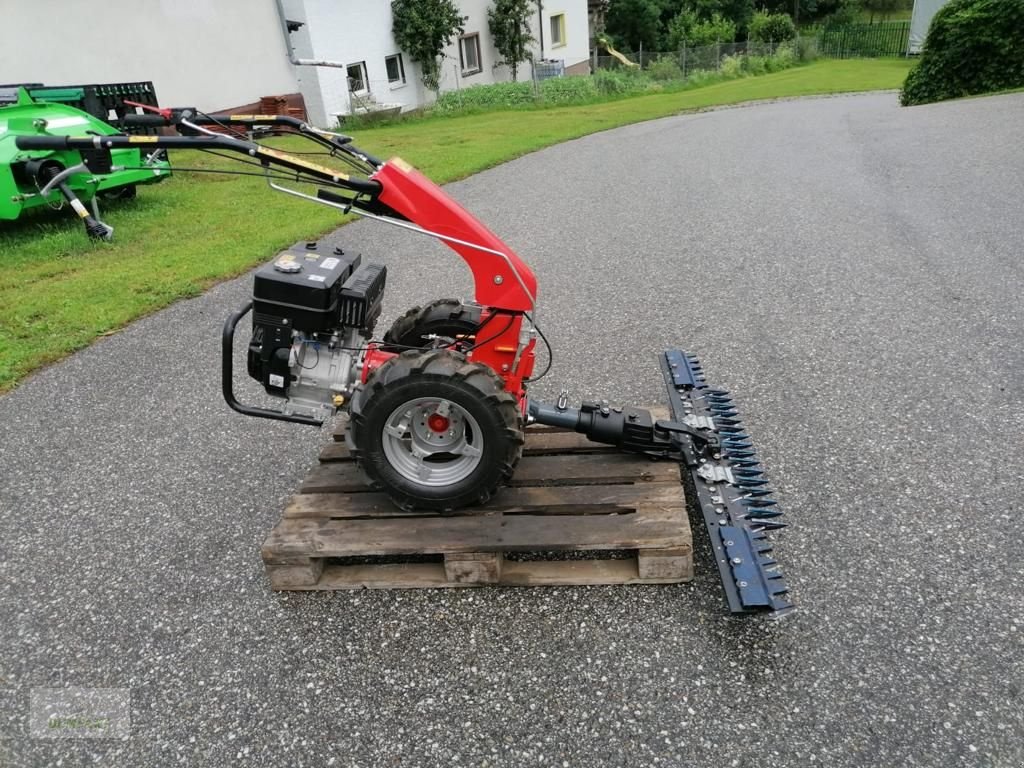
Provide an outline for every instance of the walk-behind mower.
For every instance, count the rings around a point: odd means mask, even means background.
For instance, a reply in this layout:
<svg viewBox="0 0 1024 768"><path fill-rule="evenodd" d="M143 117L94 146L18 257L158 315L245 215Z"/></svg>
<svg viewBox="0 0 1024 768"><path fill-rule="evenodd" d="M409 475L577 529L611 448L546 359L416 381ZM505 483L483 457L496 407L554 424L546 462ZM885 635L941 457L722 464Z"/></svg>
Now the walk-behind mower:
<svg viewBox="0 0 1024 768"><path fill-rule="evenodd" d="M293 118L237 115L207 115L193 109L165 109L125 121L177 128L174 136L97 135L73 137L39 134L16 139L31 161L74 150L91 157L139 146L235 154L275 190L441 240L463 258L474 276L475 302L442 299L407 311L379 340L373 335L383 298L387 268L336 249L327 251L315 243L300 244L280 254L254 274L253 300L229 317L223 331L223 395L232 409L251 416L319 426L339 409L349 412L349 447L370 480L401 508L435 510L443 514L488 501L512 476L522 452L525 426L535 423L570 429L625 451L682 462L689 500L703 515L730 608L735 612L784 612L791 607L765 533L783 526L762 470L728 392L708 386L695 356L673 349L660 355L672 418L658 421L646 410L591 401L571 408L564 393L554 405L528 398L527 388L534 375L536 338L548 343L534 321L538 290L534 273L507 245L424 176L398 158L383 162L354 146L349 137L311 127ZM239 404L233 389L233 341L237 325L252 311L247 373L283 403L278 410ZM347 164L347 171L309 161L309 154L286 154L251 139L259 134L296 134L318 145L321 152ZM297 182L317 185L315 195L293 187Z"/></svg>

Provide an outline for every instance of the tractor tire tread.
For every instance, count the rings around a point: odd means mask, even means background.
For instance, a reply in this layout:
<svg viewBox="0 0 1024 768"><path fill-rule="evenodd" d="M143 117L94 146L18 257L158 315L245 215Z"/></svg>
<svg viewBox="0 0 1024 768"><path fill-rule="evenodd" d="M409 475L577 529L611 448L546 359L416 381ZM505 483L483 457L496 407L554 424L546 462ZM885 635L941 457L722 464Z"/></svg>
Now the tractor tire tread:
<svg viewBox="0 0 1024 768"><path fill-rule="evenodd" d="M487 503L501 485L510 481L521 458L525 437L517 398L504 389L503 380L488 366L468 361L463 355L449 350L406 350L374 371L366 385L356 392L351 403L348 442L352 455L376 487L380 487L398 507L404 510L427 509L449 513L465 506ZM489 404L500 421L505 449L497 463L500 468L485 485L452 499L423 501L391 486L375 473L371 462L367 461L366 453L360 446L360 430L365 429L367 405L399 382L411 376L424 376L426 380L459 381L475 389L483 401Z"/></svg>
<svg viewBox="0 0 1024 768"><path fill-rule="evenodd" d="M480 311L478 307L467 305L456 299L439 299L422 306L416 306L410 309L395 321L384 336L384 348L394 351L409 347L418 347L423 345L409 343L419 328L439 327L442 331L445 326L453 326L463 332L472 332L480 323Z"/></svg>

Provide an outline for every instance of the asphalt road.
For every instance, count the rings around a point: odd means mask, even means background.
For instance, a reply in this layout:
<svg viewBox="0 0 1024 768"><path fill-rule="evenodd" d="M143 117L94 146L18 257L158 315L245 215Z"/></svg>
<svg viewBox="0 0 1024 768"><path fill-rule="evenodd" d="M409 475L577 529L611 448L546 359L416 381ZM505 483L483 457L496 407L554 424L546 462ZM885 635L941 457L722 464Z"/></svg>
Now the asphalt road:
<svg viewBox="0 0 1024 768"><path fill-rule="evenodd" d="M37 375L0 402L0 765L407 766L1019 766L1024 764L1024 561L1020 520L1024 503L1024 94L905 109L886 94L769 104L659 120L569 142L452 185L451 192L525 255L540 276L543 327L556 348L554 371L534 393L572 392L643 404L663 398L654 355L670 345L700 352L711 380L733 390L792 523L776 548L800 609L783 623L729 619L703 549L693 586L275 594L268 590L257 549L326 435L235 415L219 400L218 333L223 318L250 290L245 277L154 315ZM470 291L457 257L423 239L366 221L338 232L335 238L389 264L388 320L417 301ZM132 736L125 740L31 738L28 717L33 689L66 686L128 689Z"/></svg>

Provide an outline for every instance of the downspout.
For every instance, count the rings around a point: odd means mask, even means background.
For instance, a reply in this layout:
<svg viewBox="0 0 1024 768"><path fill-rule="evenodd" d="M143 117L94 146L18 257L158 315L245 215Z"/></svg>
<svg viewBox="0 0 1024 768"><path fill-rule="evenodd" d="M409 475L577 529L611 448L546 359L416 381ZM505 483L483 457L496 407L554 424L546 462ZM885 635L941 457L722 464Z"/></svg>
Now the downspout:
<svg viewBox="0 0 1024 768"><path fill-rule="evenodd" d="M544 60L544 34L543 11L543 0L537 0L538 12L539 41L540 47L540 60ZM278 0L279 4L282 0Z"/></svg>
<svg viewBox="0 0 1024 768"><path fill-rule="evenodd" d="M283 5L283 0L275 0L276 7L279 21L286 46L287 55L291 63L296 66L316 66L340 68L345 68L347 64L327 60L305 59L300 59L295 56L292 46L290 36L287 25L287 19Z"/></svg>

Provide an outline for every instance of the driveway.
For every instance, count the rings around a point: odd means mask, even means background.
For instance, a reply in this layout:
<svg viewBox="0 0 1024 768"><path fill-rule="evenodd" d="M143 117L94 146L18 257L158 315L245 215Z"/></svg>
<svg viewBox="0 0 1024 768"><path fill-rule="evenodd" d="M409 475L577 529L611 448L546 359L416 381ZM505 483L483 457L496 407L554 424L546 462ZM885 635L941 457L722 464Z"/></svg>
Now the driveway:
<svg viewBox="0 0 1024 768"><path fill-rule="evenodd" d="M251 280L243 277L151 316L36 375L0 403L0 765L505 766L1020 766L1024 760L1024 438L1024 93L901 110L893 93L766 104L659 120L568 142L452 185L451 192L528 259L541 279L540 323L556 350L553 371L533 391L647 404L663 398L655 354L674 345L701 354L710 380L733 391L788 515L777 549L799 609L783 622L729 618L703 546L693 585L276 594L268 590L258 548L327 436L308 428L249 419L230 412L218 395L219 328L226 313L245 300ZM451 294L469 296L468 274L453 253L413 235L363 221L330 238L389 265L386 323L413 303ZM36 738L27 719L34 688L114 688L130 695L131 738L122 740Z"/></svg>

